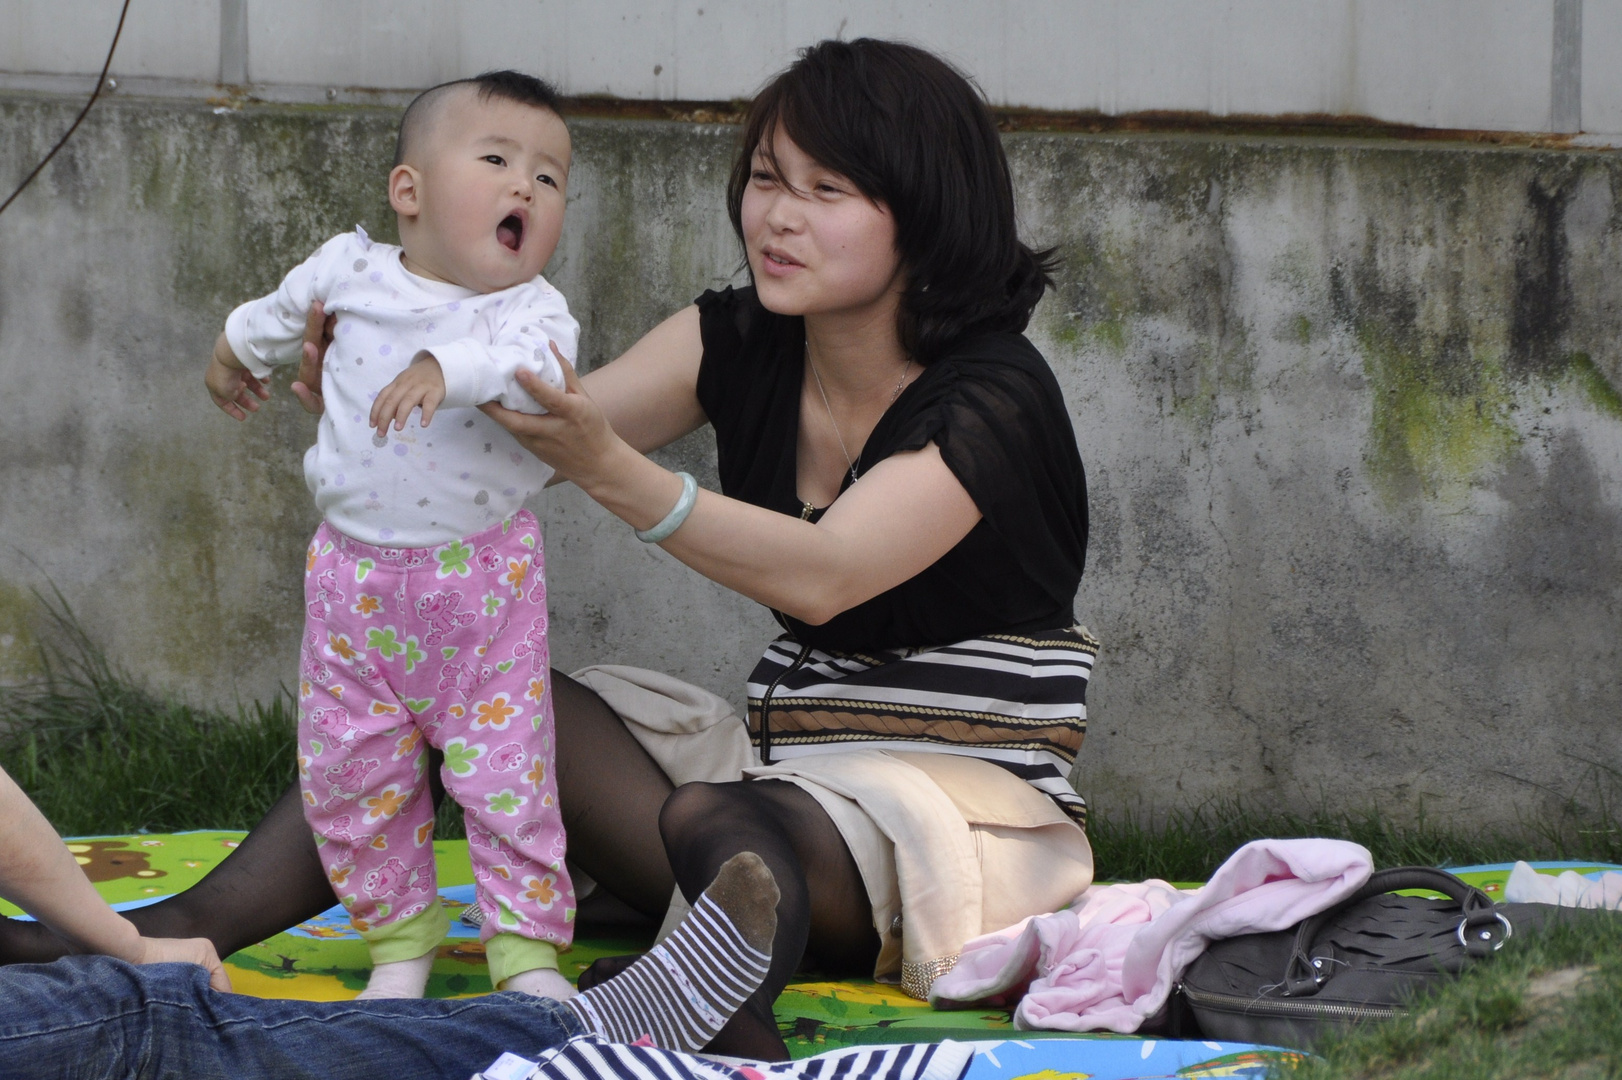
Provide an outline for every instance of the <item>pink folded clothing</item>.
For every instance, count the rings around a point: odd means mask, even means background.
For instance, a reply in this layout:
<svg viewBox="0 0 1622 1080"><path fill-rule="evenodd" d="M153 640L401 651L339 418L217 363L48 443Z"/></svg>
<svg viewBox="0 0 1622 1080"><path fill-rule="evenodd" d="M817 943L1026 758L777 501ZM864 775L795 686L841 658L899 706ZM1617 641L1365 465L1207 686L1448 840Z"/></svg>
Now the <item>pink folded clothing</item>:
<svg viewBox="0 0 1622 1080"><path fill-rule="evenodd" d="M1090 887L1065 911L1036 917L966 943L956 966L932 984L929 1001L938 1008L1019 1001L1013 1018L1017 1028L1130 1033L1161 1009L1178 977L1212 940L1288 927L1339 902L1360 887L1373 870L1368 850L1345 840L1255 840L1234 853L1201 889L1185 893L1162 881Z"/></svg>

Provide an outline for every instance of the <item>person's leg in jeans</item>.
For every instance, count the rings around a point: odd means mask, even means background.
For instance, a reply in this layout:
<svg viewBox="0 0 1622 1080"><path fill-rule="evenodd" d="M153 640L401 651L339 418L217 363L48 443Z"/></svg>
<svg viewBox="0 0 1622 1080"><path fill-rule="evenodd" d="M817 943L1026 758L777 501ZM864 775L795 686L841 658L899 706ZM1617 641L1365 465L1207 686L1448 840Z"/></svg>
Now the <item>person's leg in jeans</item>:
<svg viewBox="0 0 1622 1080"><path fill-rule="evenodd" d="M0 1075L47 1080L179 1078L190 1080L374 1080L382 1075L394 1080L462 1080L507 1051L531 1056L585 1030L576 1015L558 1002L523 994L498 994L479 998L343 1002L282 1001L211 992L203 969L189 965L132 966L106 957L71 957L50 965L0 967Z"/></svg>

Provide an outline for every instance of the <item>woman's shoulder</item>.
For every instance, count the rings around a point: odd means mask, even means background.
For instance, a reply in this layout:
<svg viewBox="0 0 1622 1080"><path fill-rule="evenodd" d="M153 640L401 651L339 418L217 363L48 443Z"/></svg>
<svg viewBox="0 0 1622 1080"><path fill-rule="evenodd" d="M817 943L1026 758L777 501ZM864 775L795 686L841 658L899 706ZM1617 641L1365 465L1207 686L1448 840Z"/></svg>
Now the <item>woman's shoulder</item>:
<svg viewBox="0 0 1622 1080"><path fill-rule="evenodd" d="M701 334L706 352L735 353L762 335L775 331L781 319L765 309L758 299L753 286L737 287L729 285L719 290L706 290L695 302L700 314Z"/></svg>
<svg viewBox="0 0 1622 1080"><path fill-rule="evenodd" d="M796 400L796 370L790 360L799 356L804 337L797 322L769 312L759 302L752 287L731 287L707 291L695 301L699 311L702 352L696 386L699 402L724 444L741 428L750 433L747 438L764 438L764 427L782 426Z"/></svg>
<svg viewBox="0 0 1622 1080"><path fill-rule="evenodd" d="M1024 469L1032 458L1070 462L1078 475L1081 467L1071 419L1057 378L1041 352L1020 333L994 332L966 337L933 362L902 399L885 433L889 453L907 451L934 442L978 502L1012 470Z"/></svg>
<svg viewBox="0 0 1622 1080"><path fill-rule="evenodd" d="M1017 398L1026 406L1057 406L1063 410L1063 397L1055 373L1040 350L1021 333L999 331L967 336L930 364L927 377L939 396L988 395Z"/></svg>
<svg viewBox="0 0 1622 1080"><path fill-rule="evenodd" d="M990 331L966 336L930 365L943 364L962 374L974 374L977 369L1002 366L1052 378L1052 370L1045 357L1027 337L1020 333L1005 331Z"/></svg>

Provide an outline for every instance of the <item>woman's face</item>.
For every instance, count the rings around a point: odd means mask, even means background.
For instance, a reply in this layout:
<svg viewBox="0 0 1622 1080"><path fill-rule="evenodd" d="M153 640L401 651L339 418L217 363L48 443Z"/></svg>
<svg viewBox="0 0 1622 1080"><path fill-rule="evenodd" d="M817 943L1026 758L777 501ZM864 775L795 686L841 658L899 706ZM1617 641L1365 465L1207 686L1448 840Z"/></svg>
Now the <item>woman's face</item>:
<svg viewBox="0 0 1622 1080"><path fill-rule="evenodd" d="M897 305L902 283L893 218L888 208L867 198L845 177L813 160L779 128L773 140L779 171L776 175L758 147L752 159L752 179L742 198L741 219L747 255L761 303L769 310L782 315L861 315Z"/></svg>

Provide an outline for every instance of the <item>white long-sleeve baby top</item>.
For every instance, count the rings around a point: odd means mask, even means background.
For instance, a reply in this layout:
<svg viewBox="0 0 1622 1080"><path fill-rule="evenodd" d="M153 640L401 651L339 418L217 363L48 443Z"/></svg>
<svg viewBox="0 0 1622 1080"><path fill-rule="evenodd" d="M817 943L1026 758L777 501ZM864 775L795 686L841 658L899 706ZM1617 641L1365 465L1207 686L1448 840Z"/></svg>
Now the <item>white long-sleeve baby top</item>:
<svg viewBox="0 0 1622 1080"><path fill-rule="evenodd" d="M552 471L474 406L491 400L530 413L542 411L515 381L516 370L527 367L552 386L563 387L563 371L550 350L554 343L572 366L577 352L578 328L561 294L541 278L490 294L419 277L404 268L399 247L373 242L360 230L335 237L286 277L275 293L236 308L227 319L226 338L235 355L254 374L264 379L273 366L296 363L300 359L306 311L318 300L337 321L321 379L325 406L316 442L303 459L306 481L329 525L360 541L388 547L428 547L473 534L511 515L548 480ZM440 361L447 395L426 429L415 412L404 428L379 438L368 422L374 398L424 350Z"/></svg>

